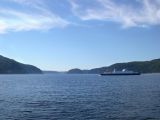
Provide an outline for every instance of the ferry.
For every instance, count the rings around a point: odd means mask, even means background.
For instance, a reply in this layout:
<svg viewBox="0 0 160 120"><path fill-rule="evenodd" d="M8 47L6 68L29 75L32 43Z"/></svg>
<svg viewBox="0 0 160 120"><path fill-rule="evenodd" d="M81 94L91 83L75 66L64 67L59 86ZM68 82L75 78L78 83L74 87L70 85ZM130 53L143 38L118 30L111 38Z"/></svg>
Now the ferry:
<svg viewBox="0 0 160 120"><path fill-rule="evenodd" d="M107 75L105 76L116 75L141 75L141 73L139 72L129 71L125 69L124 69L121 71L116 71L115 68L113 72L106 72L99 74L103 76Z"/></svg>

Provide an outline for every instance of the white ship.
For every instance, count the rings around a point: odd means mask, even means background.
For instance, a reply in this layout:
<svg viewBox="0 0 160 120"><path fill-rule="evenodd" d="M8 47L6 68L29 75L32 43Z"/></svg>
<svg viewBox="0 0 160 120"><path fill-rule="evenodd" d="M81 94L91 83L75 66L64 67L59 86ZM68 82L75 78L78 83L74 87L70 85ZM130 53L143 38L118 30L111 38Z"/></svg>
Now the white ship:
<svg viewBox="0 0 160 120"><path fill-rule="evenodd" d="M125 69L124 69L121 71L116 71L115 68L113 72L105 72L100 74L103 75L140 75L142 73L139 72L129 71Z"/></svg>

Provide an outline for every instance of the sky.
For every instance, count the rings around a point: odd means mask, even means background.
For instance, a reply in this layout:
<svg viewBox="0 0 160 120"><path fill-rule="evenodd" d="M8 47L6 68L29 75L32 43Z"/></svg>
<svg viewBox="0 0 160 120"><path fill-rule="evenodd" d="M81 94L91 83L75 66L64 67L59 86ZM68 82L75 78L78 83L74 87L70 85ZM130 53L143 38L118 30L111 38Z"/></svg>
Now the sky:
<svg viewBox="0 0 160 120"><path fill-rule="evenodd" d="M23 63L35 65L36 66L43 70L50 70L65 71L73 68L88 69L111 65L115 63L133 61L142 61L160 58L160 7L160 0L0 0L0 55L2 55L16 60Z"/></svg>

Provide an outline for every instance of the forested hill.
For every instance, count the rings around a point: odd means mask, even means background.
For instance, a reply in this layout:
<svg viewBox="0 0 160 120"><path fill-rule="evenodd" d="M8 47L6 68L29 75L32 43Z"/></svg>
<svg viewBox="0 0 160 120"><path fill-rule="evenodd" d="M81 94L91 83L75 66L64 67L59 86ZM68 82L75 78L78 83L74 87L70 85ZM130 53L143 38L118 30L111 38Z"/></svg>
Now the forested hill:
<svg viewBox="0 0 160 120"><path fill-rule="evenodd" d="M12 59L7 58L0 55L0 74L39 74L43 72L38 68L32 65L23 64L16 61Z"/></svg>
<svg viewBox="0 0 160 120"><path fill-rule="evenodd" d="M115 69L119 71L119 70L122 71L120 70L125 69L137 72L146 73L160 73L160 59L154 59L156 60L146 61L139 61L133 62L121 63L117 63L110 66L98 68L93 69L89 70L85 70L75 69L69 70L68 73L73 73L77 74L75 73L91 74L98 74L102 73L106 71L110 72L114 70Z"/></svg>

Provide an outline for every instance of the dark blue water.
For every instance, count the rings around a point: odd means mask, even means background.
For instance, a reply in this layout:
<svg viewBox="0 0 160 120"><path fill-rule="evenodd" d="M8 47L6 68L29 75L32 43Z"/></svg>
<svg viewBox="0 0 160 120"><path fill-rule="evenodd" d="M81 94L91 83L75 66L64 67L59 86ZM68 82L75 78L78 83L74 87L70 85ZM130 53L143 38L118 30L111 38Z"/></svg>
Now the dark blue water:
<svg viewBox="0 0 160 120"><path fill-rule="evenodd" d="M110 76L86 75L69 75L61 74L49 75L0 75L0 120L160 120L160 74L155 74L136 76Z"/></svg>

